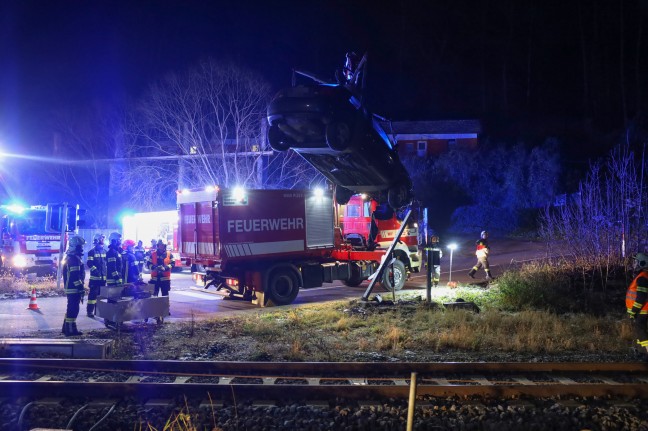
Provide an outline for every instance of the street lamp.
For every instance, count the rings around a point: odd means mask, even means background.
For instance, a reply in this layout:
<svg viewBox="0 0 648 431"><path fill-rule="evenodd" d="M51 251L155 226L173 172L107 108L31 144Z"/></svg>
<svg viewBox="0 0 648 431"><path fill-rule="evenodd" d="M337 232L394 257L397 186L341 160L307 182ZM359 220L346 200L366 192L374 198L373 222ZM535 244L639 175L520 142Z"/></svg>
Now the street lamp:
<svg viewBox="0 0 648 431"><path fill-rule="evenodd" d="M452 243L447 246L447 247L450 251L450 255L449 272L449 283L452 282L452 271L453 253L456 248L457 248L457 244L456 243Z"/></svg>

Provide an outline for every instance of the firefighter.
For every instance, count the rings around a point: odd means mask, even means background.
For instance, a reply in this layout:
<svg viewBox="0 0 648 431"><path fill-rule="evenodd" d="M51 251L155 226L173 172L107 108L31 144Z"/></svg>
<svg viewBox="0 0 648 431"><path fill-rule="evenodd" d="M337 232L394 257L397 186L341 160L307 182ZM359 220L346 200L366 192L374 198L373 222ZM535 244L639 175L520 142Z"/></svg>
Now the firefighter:
<svg viewBox="0 0 648 431"><path fill-rule="evenodd" d="M639 346L639 352L645 355L643 356L648 358L648 331L647 327L648 323L648 255L641 253L637 253L634 257L634 270L637 274L631 283L626 294L626 306L629 317L634 323L634 333L636 338L636 342Z"/></svg>
<svg viewBox="0 0 648 431"><path fill-rule="evenodd" d="M492 277L489 266L488 257L490 249L488 242L488 231L481 231L480 239L476 241L476 252L477 262L474 267L470 270L468 274L471 278L475 279L475 274L480 267L484 267L483 268L486 274L486 280L492 280Z"/></svg>
<svg viewBox="0 0 648 431"><path fill-rule="evenodd" d="M171 270L175 264L175 260L171 252L166 250L166 245L162 240L158 240L156 249L152 251L147 265L151 270L151 278L149 283L155 285L154 296L158 296L161 290L162 296L168 296L170 288Z"/></svg>
<svg viewBox="0 0 648 431"><path fill-rule="evenodd" d="M123 242L124 252L122 256L123 264L123 281L126 283L134 283L140 281L140 277L139 268L134 249L135 249L135 241L128 239Z"/></svg>
<svg viewBox="0 0 648 431"><path fill-rule="evenodd" d="M145 260L145 256L146 252L144 247L143 246L143 241L139 240L136 247L134 247L134 252L138 269L138 272L140 276L140 280Z"/></svg>
<svg viewBox="0 0 648 431"><path fill-rule="evenodd" d="M67 306L62 331L65 336L73 336L82 335L82 332L78 331L76 323L80 308L80 304L83 300L84 290L85 271L82 259L84 253L83 248L85 241L81 236L75 235L70 238L63 264L62 269L64 284L64 290L67 297Z"/></svg>
<svg viewBox="0 0 648 431"><path fill-rule="evenodd" d="M117 232L112 232L109 236L109 246L106 254L107 270L107 285L112 286L123 285L122 268L121 234Z"/></svg>
<svg viewBox="0 0 648 431"><path fill-rule="evenodd" d="M87 316L93 318L94 318L95 311L97 300L101 287L106 285L106 276L107 272L106 261L106 253L104 249L104 245L105 235L98 233L93 236L93 244L94 246L88 253L86 264L90 272L89 283L89 291L87 303Z"/></svg>
<svg viewBox="0 0 648 431"><path fill-rule="evenodd" d="M431 254L432 276L432 283L434 287L437 287L439 283L441 271L441 262L442 252L438 235L433 235L430 239Z"/></svg>

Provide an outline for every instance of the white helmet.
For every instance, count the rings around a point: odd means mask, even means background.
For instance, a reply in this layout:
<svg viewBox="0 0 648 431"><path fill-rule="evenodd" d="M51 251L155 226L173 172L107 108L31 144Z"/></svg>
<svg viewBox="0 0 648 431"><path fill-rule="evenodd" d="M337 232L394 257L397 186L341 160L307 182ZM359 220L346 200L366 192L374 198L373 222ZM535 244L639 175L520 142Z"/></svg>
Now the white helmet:
<svg viewBox="0 0 648 431"><path fill-rule="evenodd" d="M109 242L112 246L112 244L117 244L118 246L121 242L122 235L120 233L116 232L112 232L109 236Z"/></svg>
<svg viewBox="0 0 648 431"><path fill-rule="evenodd" d="M105 235L101 233L98 233L93 236L93 244L98 245L96 244L101 244L103 245L105 239Z"/></svg>
<svg viewBox="0 0 648 431"><path fill-rule="evenodd" d="M484 239L488 236L488 232L485 230L481 232L480 236L483 240Z"/></svg>
<svg viewBox="0 0 648 431"><path fill-rule="evenodd" d="M642 270L647 269L648 269L648 257L646 254L642 253L637 253L633 258L635 261L635 267Z"/></svg>
<svg viewBox="0 0 648 431"><path fill-rule="evenodd" d="M77 252L78 251L82 251L85 240L84 238L78 235L77 235L70 237L68 244L68 249L66 253L69 254L73 254Z"/></svg>

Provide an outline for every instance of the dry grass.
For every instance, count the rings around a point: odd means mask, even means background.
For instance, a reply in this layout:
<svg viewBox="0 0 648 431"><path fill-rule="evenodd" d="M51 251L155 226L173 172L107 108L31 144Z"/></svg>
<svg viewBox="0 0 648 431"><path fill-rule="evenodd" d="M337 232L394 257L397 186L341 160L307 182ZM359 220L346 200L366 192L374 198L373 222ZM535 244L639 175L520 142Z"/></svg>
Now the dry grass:
<svg viewBox="0 0 648 431"><path fill-rule="evenodd" d="M13 295L17 293L30 293L32 289L36 289L37 292L49 291L53 292L57 290L54 278L50 277L36 277L32 279L25 277L16 277L6 274L0 275L0 294ZM62 289L59 290L62 294Z"/></svg>

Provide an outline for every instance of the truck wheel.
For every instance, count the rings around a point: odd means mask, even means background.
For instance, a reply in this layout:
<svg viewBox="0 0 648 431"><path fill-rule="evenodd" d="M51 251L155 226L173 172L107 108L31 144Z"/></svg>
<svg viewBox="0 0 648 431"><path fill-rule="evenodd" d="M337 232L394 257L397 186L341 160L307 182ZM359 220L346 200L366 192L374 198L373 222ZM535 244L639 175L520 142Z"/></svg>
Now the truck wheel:
<svg viewBox="0 0 648 431"><path fill-rule="evenodd" d="M340 186L336 186L335 189L335 199L337 204L342 205L346 205L349 201L353 194L354 193L350 190L346 188Z"/></svg>
<svg viewBox="0 0 648 431"><path fill-rule="evenodd" d="M343 151L348 147L351 140L352 131L348 123L339 121L334 121L326 126L326 140L328 145L332 150L339 151Z"/></svg>
<svg viewBox="0 0 648 431"><path fill-rule="evenodd" d="M296 278L292 271L285 269L277 269L270 276L266 292L269 300L275 305L286 305L292 303L298 294L299 288Z"/></svg>
<svg viewBox="0 0 648 431"><path fill-rule="evenodd" d="M291 148L294 143L293 139L287 136L281 131L277 125L273 125L269 127L267 135L269 144L273 150L278 151L286 151Z"/></svg>
<svg viewBox="0 0 648 431"><path fill-rule="evenodd" d="M399 291L403 288L406 280L407 276L405 265L402 261L396 259L392 265L386 267L384 271L382 277L381 284L386 291L391 292L392 290L392 277L393 279L394 290Z"/></svg>
<svg viewBox="0 0 648 431"><path fill-rule="evenodd" d="M349 287L356 287L358 286L364 281L362 277L361 270L358 266L354 264L350 264L350 268L351 274L349 279L344 281L344 284Z"/></svg>

